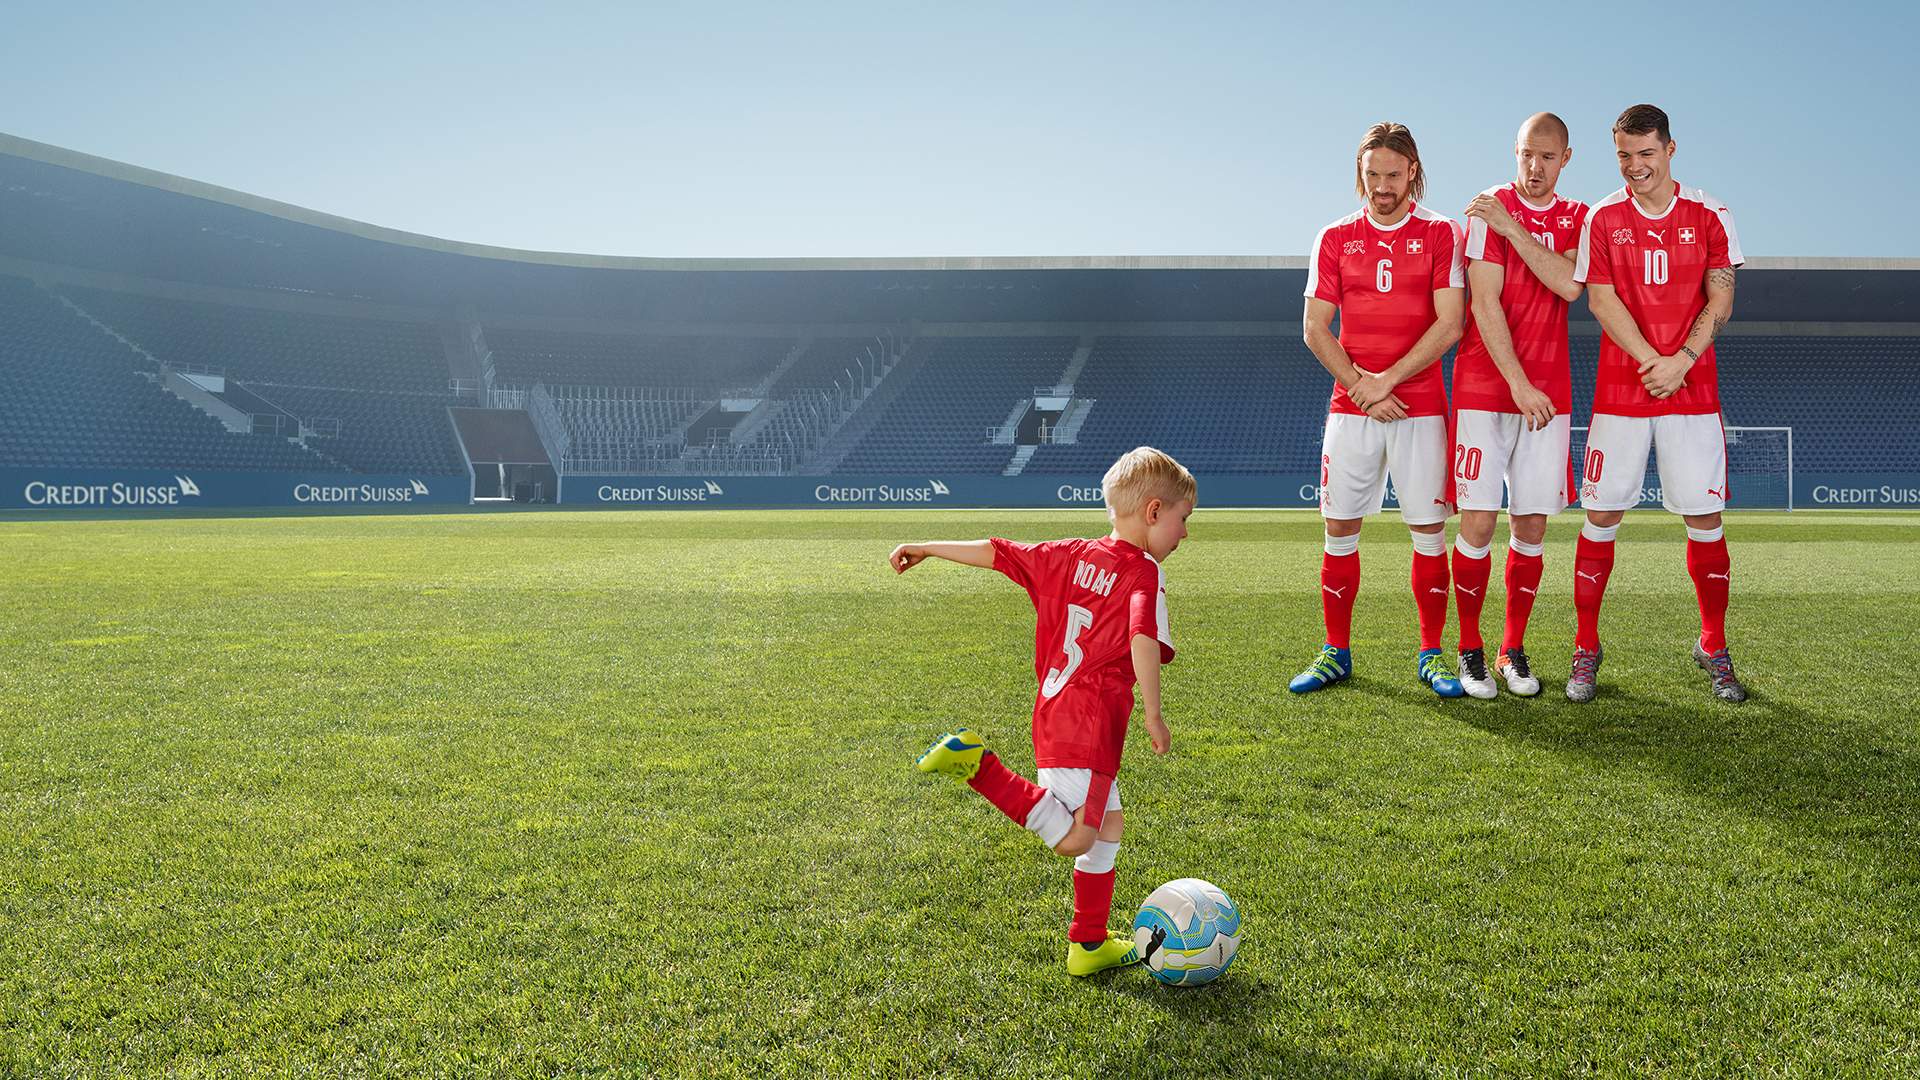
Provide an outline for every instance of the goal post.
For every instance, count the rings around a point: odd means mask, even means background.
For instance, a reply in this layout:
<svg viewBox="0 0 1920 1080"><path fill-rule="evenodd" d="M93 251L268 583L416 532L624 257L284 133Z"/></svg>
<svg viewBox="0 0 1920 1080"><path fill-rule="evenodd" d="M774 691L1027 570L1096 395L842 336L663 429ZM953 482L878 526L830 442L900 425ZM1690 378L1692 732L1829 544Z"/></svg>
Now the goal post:
<svg viewBox="0 0 1920 1080"><path fill-rule="evenodd" d="M1729 426L1725 427L1730 509L1793 509L1793 429L1789 426ZM1660 487L1657 465L1657 451L1650 451L1646 475L1642 483L1642 506L1660 505ZM1588 427L1572 427L1572 459L1577 469L1584 463Z"/></svg>

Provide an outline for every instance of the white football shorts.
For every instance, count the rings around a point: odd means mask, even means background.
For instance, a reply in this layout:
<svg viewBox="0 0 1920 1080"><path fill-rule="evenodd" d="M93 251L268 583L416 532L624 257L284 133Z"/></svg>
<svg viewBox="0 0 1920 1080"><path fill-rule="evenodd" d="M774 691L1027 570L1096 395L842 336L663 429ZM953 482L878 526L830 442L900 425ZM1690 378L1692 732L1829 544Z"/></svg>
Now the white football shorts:
<svg viewBox="0 0 1920 1080"><path fill-rule="evenodd" d="M1640 504L1649 451L1654 450L1658 470L1660 499L1667 512L1682 515L1704 515L1722 512L1727 498L1727 457L1723 422L1720 414L1689 414L1643 417L1598 414L1593 417L1581 474L1581 503L1585 509L1601 511L1628 510Z"/></svg>
<svg viewBox="0 0 1920 1080"><path fill-rule="evenodd" d="M1463 510L1496 511L1502 508L1503 480L1510 515L1556 514L1569 505L1571 423L1568 416L1558 413L1542 430L1528 431L1522 414L1462 409L1455 414L1455 445L1453 449L1453 474L1457 507Z"/></svg>
<svg viewBox="0 0 1920 1080"><path fill-rule="evenodd" d="M1091 786L1092 770L1084 768L1040 768L1037 773L1038 785L1052 793L1069 811L1077 811L1085 804ZM1103 812L1112 812L1122 807L1117 779L1111 783Z"/></svg>
<svg viewBox="0 0 1920 1080"><path fill-rule="evenodd" d="M1450 514L1447 504L1449 464L1445 416L1422 416L1384 423L1362 415L1329 413L1323 438L1320 494L1323 517L1330 519L1361 519L1381 511L1390 478L1404 523L1412 526L1444 522Z"/></svg>

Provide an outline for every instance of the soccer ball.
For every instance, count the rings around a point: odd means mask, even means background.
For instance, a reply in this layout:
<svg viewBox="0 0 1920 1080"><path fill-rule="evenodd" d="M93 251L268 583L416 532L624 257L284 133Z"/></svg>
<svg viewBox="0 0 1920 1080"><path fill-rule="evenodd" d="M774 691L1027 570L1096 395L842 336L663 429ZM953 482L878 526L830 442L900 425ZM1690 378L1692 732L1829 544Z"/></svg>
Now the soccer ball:
<svg viewBox="0 0 1920 1080"><path fill-rule="evenodd" d="M1165 883L1147 898L1134 922L1133 939L1146 967L1156 979L1165 984L1191 986L1209 983L1225 972L1235 957L1240 938L1241 914L1232 900L1219 888L1202 879L1186 878Z"/></svg>

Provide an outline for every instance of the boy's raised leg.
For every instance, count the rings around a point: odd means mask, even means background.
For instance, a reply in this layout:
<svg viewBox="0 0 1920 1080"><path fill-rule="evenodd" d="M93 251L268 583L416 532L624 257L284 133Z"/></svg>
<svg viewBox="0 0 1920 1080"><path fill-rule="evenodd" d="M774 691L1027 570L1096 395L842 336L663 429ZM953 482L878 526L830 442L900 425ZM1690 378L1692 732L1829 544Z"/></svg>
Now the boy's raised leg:
<svg viewBox="0 0 1920 1080"><path fill-rule="evenodd" d="M915 768L924 773L941 773L958 776L1016 823L1035 833L1050 847L1058 845L1073 825L1073 815L1045 789L1008 769L970 729L963 728L938 738L919 758Z"/></svg>

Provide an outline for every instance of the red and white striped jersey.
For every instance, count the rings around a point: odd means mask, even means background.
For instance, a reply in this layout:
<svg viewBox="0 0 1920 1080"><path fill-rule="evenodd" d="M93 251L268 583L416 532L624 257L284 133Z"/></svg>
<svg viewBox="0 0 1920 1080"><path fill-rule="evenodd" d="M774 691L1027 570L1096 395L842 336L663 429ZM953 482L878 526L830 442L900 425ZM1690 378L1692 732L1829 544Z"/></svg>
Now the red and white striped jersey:
<svg viewBox="0 0 1920 1080"><path fill-rule="evenodd" d="M1339 307L1339 341L1355 365L1370 374L1384 371L1402 358L1435 323L1434 292L1465 286L1461 228L1451 220L1415 203L1399 223L1388 228L1377 225L1363 207L1320 231L1309 259L1305 297L1322 299ZM1446 390L1438 361L1394 390L1412 416L1446 414ZM1364 415L1336 381L1329 412Z"/></svg>
<svg viewBox="0 0 1920 1080"><path fill-rule="evenodd" d="M1730 211L1710 194L1675 183L1673 200L1658 217L1644 214L1625 187L1595 204L1580 237L1574 279L1590 285L1611 285L1649 344L1662 355L1676 354L1706 303L1706 272L1741 265L1744 261ZM1643 387L1636 360L1603 334L1593 407L1596 414L1643 416L1719 413L1716 352L1710 345L1687 374L1684 386L1669 399L1654 399Z"/></svg>
<svg viewBox="0 0 1920 1080"><path fill-rule="evenodd" d="M1168 625L1164 572L1146 551L1115 537L1026 544L993 538L994 568L1026 589L1036 609L1035 673L1040 684L1032 720L1036 768L1087 768L1111 776L1117 774L1134 700L1135 677L1130 648L1135 634L1157 638L1163 664L1175 656Z"/></svg>
<svg viewBox="0 0 1920 1080"><path fill-rule="evenodd" d="M1465 258L1501 265L1504 275L1500 303L1516 354L1531 383L1550 397L1557 411L1564 413L1572 410L1568 336L1568 302L1546 286L1513 251L1511 245L1479 218L1468 218ZM1505 379L1495 365L1473 318L1469 315L1453 368L1452 402L1454 408L1510 413L1518 411ZM1579 201L1557 197L1544 208L1528 204L1512 183L1482 193L1493 196L1541 245L1556 253L1573 253L1589 208Z"/></svg>

